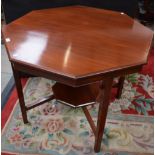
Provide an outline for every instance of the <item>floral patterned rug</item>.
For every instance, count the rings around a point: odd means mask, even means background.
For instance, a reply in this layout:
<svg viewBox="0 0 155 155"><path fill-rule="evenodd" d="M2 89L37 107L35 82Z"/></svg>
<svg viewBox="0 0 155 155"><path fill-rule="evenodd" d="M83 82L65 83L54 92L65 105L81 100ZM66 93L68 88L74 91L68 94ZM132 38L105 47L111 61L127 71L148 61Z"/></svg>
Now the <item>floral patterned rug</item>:
<svg viewBox="0 0 155 155"><path fill-rule="evenodd" d="M72 108L57 102L54 100L33 109L28 112L28 119L30 123L24 126L22 119L18 101L16 103L2 131L2 141L1 143L2 153L18 154L61 155L95 155L93 148L94 146L94 135L81 109L82 108ZM140 74L137 73L126 76L126 78L121 99L116 99L112 98L109 108L104 135L102 141L101 152L96 155L137 155L144 154L142 155L153 154L154 149L153 114L154 116L153 89L153 76L145 71L145 73L141 72ZM26 104L29 104L44 96L51 94L51 88L54 82L43 78L38 77L29 79L25 87L24 94L25 96ZM88 107L95 123L97 118L98 108L98 104Z"/></svg>

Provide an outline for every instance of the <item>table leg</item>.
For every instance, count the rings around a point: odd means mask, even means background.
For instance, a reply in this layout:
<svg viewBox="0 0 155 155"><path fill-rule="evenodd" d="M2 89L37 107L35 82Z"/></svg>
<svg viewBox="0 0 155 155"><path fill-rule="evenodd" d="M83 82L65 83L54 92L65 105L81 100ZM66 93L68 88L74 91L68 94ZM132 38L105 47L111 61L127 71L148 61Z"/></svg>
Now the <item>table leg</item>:
<svg viewBox="0 0 155 155"><path fill-rule="evenodd" d="M99 152L100 151L101 143L103 135L106 119L108 108L109 103L110 99L111 90L113 82L113 78L108 78L103 82L102 83L100 87L99 100L99 110L98 114L97 127L95 138L95 143L94 150L95 152Z"/></svg>
<svg viewBox="0 0 155 155"><path fill-rule="evenodd" d="M12 68L15 81L17 92L19 100L21 110L22 114L22 119L23 117L24 124L28 123L27 114L27 110L25 104L24 97L22 89L21 79L20 76L20 72L13 67L13 63L12 66Z"/></svg>
<svg viewBox="0 0 155 155"><path fill-rule="evenodd" d="M118 88L116 98L118 98L118 100L121 96L124 82L125 78L125 76L121 76L118 83Z"/></svg>

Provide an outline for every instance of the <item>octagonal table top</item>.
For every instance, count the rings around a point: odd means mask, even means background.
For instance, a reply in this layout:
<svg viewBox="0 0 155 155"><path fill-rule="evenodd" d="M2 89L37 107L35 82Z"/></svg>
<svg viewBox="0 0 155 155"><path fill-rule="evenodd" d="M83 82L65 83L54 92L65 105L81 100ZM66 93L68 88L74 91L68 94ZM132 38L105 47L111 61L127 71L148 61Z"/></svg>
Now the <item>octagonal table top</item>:
<svg viewBox="0 0 155 155"><path fill-rule="evenodd" d="M16 63L23 64L60 75L64 75L71 78L80 78L101 73L110 72L134 66L142 65L146 63L153 35L153 31L144 26L124 13L82 6L67 6L69 7L64 7L33 11L27 14L2 28L2 32L7 49L10 61Z"/></svg>

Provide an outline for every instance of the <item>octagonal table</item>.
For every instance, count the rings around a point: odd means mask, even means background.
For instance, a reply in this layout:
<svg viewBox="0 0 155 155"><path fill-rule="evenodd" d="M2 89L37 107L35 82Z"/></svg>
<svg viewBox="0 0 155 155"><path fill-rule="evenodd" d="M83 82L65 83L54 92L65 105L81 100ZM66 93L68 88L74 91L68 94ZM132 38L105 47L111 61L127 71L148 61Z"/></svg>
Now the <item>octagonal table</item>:
<svg viewBox="0 0 155 155"><path fill-rule="evenodd" d="M123 13L81 6L68 6L70 7L65 7L33 11L11 23L3 27L2 32L8 54L9 59L12 65L16 85L24 123L28 123L27 116L27 110L31 109L48 101L55 98L61 102L74 107L82 106L85 114L95 135L95 152L100 151L101 144L106 118L112 85L114 77L121 76L140 71L143 65L147 63L147 59L153 36L153 32L135 20ZM57 82L53 87L53 95L44 98L39 103L28 106L25 105L22 89L21 80L21 72L24 72L54 80ZM94 102L99 102L99 110L97 124L97 128L95 125L86 107L85 106L96 103ZM123 85L122 81L125 78L121 77L120 85L121 83L120 92Z"/></svg>

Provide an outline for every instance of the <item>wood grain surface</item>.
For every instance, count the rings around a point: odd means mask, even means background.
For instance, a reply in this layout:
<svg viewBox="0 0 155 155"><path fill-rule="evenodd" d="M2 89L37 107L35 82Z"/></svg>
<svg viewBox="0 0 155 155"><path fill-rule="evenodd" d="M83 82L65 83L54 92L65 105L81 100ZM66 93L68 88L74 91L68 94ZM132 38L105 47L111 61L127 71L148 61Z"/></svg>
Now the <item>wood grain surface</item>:
<svg viewBox="0 0 155 155"><path fill-rule="evenodd" d="M39 70L46 71L60 75L66 76L73 79L96 75L96 74L110 72L136 66L142 65L146 63L153 35L152 31L123 13L88 7L80 6L72 6L70 7L64 7L34 11L33 11L13 22L3 27L2 31L5 42L10 60L14 63L30 66Z"/></svg>

